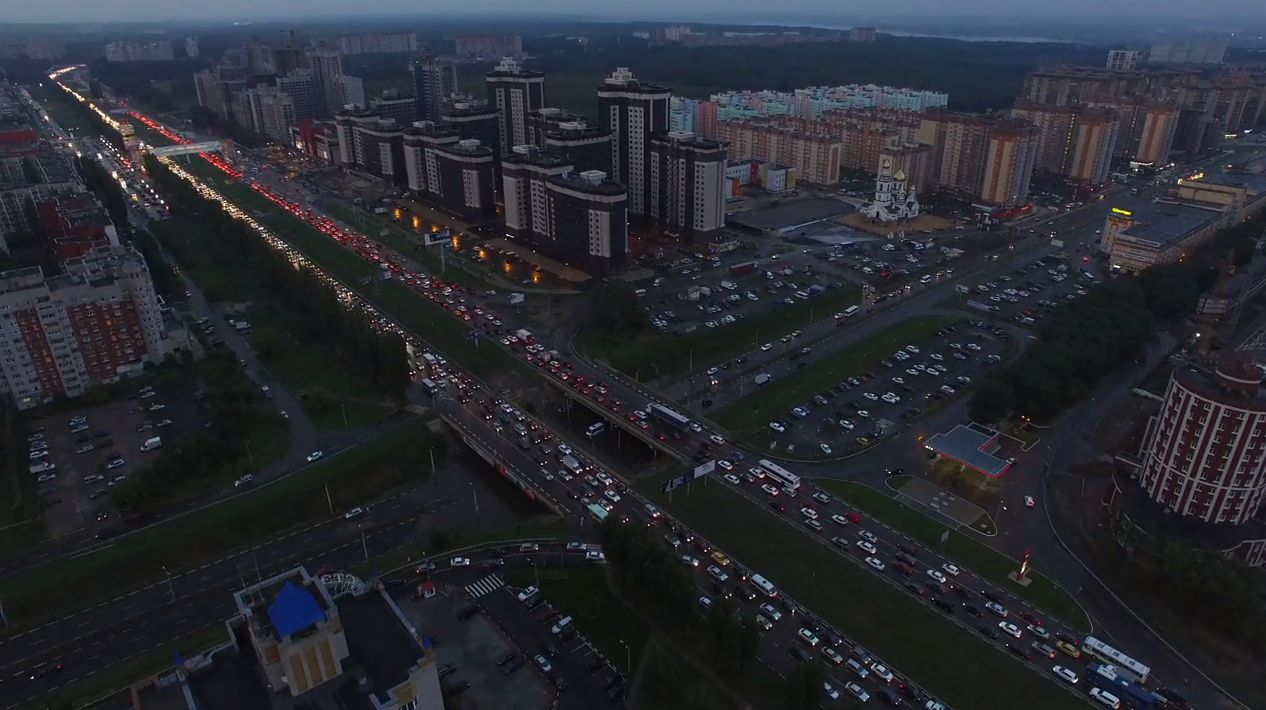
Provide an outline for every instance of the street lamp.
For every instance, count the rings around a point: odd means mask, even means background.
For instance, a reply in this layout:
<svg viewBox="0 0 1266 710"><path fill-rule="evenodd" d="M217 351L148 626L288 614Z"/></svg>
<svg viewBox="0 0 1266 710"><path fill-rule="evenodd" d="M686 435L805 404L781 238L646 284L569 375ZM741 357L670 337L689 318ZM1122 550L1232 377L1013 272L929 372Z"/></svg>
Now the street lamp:
<svg viewBox="0 0 1266 710"><path fill-rule="evenodd" d="M631 668L631 649L627 643L622 640L617 641L625 648L626 652L626 664L627 674L631 676L632 673Z"/></svg>

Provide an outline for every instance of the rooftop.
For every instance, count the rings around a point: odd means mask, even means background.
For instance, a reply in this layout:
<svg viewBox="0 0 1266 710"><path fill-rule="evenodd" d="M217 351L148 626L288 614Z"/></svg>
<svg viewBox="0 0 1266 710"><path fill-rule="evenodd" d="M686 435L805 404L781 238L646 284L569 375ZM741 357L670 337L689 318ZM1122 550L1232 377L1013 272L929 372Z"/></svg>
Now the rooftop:
<svg viewBox="0 0 1266 710"><path fill-rule="evenodd" d="M627 194L627 189L622 183L612 180L604 173L600 171L584 171L582 172L570 172L557 176L553 176L549 179L558 184L576 190L592 194L612 196Z"/></svg>
<svg viewBox="0 0 1266 710"><path fill-rule="evenodd" d="M1217 172L1206 174L1197 180L1191 181L1197 183L1205 183L1222 186L1240 188L1246 188L1250 194L1260 195L1266 192L1266 175L1249 172L1241 172L1229 173Z"/></svg>
<svg viewBox="0 0 1266 710"><path fill-rule="evenodd" d="M926 448L938 454L992 478L997 478L1004 474L1011 465L1011 461L994 456L992 452L998 448L998 434L987 434L965 425L959 425L948 432L932 435L925 443Z"/></svg>
<svg viewBox="0 0 1266 710"><path fill-rule="evenodd" d="M1210 222L1220 217L1221 213L1215 209L1180 203L1153 203L1133 208L1133 224L1121 232L1118 236L1162 246L1185 237Z"/></svg>
<svg viewBox="0 0 1266 710"><path fill-rule="evenodd" d="M764 231L790 231L799 227L824 221L849 214L855 211L854 207L842 201L831 199L812 199L786 203L775 207L737 213L726 220L736 224Z"/></svg>
<svg viewBox="0 0 1266 710"><path fill-rule="evenodd" d="M351 662L362 668L380 697L385 697L386 691L406 681L411 670L428 651L385 593L376 590L358 597L346 594L335 601L345 632Z"/></svg>

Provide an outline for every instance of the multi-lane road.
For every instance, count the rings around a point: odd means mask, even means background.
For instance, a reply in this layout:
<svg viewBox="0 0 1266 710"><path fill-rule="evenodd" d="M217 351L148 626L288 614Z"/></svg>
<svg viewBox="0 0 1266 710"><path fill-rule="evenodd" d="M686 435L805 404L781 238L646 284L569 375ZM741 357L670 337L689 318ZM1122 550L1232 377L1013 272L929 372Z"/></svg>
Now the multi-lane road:
<svg viewBox="0 0 1266 710"><path fill-rule="evenodd" d="M583 373L588 381L605 380L609 401L619 400L624 411L640 408L652 399L633 384L620 381L593 369L582 361L574 359L571 364L573 376ZM901 304L901 308L894 308L862 323L866 325L844 329L850 333L840 336L856 339L865 335L864 327L877 328L872 324L887 316L893 322L913 314L916 309L912 304L917 303L920 298L940 300L950 293L948 288L939 293L934 290ZM678 455L691 456L699 452L699 446L711 445L715 447L711 454L718 457L727 455L723 443L719 444L708 442L706 432L699 432L696 437L684 437L679 441L667 439L658 443L669 445ZM1097 227L1096 222L1102 223L1102 216L1090 220L1074 229L1090 231ZM1032 252L1018 256L1007 262L1004 268L1013 268L1025 257L1032 259L1036 256ZM522 471L531 472L537 469L534 462L529 461L522 464L526 466ZM474 425L486 428L481 418L476 417ZM1059 554L1060 550L1052 548L1051 555ZM1106 204L1098 209L1105 211L1110 204ZM511 444L510 450L517 451Z"/></svg>

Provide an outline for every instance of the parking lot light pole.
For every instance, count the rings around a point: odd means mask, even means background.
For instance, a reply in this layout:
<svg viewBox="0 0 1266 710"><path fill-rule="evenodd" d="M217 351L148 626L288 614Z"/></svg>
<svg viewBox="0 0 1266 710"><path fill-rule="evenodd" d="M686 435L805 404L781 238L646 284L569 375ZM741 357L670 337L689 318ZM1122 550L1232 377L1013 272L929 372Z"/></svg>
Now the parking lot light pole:
<svg viewBox="0 0 1266 710"><path fill-rule="evenodd" d="M627 674L631 676L632 675L631 664L631 649L627 643L622 640L617 641L625 648L626 652L626 664Z"/></svg>
<svg viewBox="0 0 1266 710"><path fill-rule="evenodd" d="M324 484L324 489L327 500L327 504L329 512L332 517L334 514L330 492L328 483Z"/></svg>
<svg viewBox="0 0 1266 710"><path fill-rule="evenodd" d="M169 593L171 594L173 603L177 600L174 590L171 574L168 570L164 564L162 568L166 576L166 580L169 588Z"/></svg>

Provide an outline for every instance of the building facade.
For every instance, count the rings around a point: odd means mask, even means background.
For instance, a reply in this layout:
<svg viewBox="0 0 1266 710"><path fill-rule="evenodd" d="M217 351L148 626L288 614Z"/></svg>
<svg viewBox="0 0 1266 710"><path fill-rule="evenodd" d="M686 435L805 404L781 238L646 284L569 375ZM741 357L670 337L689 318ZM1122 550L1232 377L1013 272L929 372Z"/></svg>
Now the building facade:
<svg viewBox="0 0 1266 710"><path fill-rule="evenodd" d="M739 121L718 123L715 138L726 143L729 160L733 161L752 160L786 165L796 170L799 180L820 185L830 185L838 182L843 152L842 142L834 135L805 133L772 125Z"/></svg>
<svg viewBox="0 0 1266 710"><path fill-rule="evenodd" d="M1140 55L1137 50L1121 49L1114 49L1109 51L1105 69L1106 68L1110 70L1125 71L1130 71L1135 69L1140 59Z"/></svg>
<svg viewBox="0 0 1266 710"><path fill-rule="evenodd" d="M725 225L725 191L727 159L727 148L724 143L688 134L666 132L654 134L650 140L648 181L654 188L650 196L649 215L662 232L689 244L702 245L718 240Z"/></svg>
<svg viewBox="0 0 1266 710"><path fill-rule="evenodd" d="M917 142L932 146L933 182L937 187L993 207L1011 208L1028 204L1029 186L1038 155L1038 129L1030 123L998 114L978 115L935 111L924 114Z"/></svg>
<svg viewBox="0 0 1266 710"><path fill-rule="evenodd" d="M433 56L428 56L422 60L411 64L410 69L416 104L416 114L413 120L437 122L441 120L441 114L451 101L451 97L457 92L457 78L456 67L454 63L441 60Z"/></svg>
<svg viewBox="0 0 1266 710"><path fill-rule="evenodd" d="M669 123L669 110L671 89L638 81L635 75L626 68L617 68L598 89L599 126L611 134L611 177L627 186L629 191L628 206L630 214L640 218L652 213L651 202L655 184L650 178L652 134L667 131Z"/></svg>
<svg viewBox="0 0 1266 710"><path fill-rule="evenodd" d="M609 179L599 171L575 172L571 163L561 156L551 155L532 146L519 146L504 160L503 173L504 212L507 235L543 255L592 274L604 274L624 266L627 256L628 222L627 209L627 188Z"/></svg>
<svg viewBox="0 0 1266 710"><path fill-rule="evenodd" d="M1266 398L1261 394L1262 372L1250 361L1226 360L1212 374L1189 368L1178 368L1171 377L1159 413L1149 422L1138 481L1148 496L1174 514L1213 523L1241 524L1253 519L1266 499Z"/></svg>
<svg viewBox="0 0 1266 710"><path fill-rule="evenodd" d="M1062 176L1074 182L1093 185L1103 184L1108 180L1120 129L1120 120L1112 109L1078 106L1047 106L1021 100L1012 111L1013 116L1032 123L1038 128L1037 169L1052 174Z"/></svg>
<svg viewBox="0 0 1266 710"><path fill-rule="evenodd" d="M322 46L318 46L307 51L305 55L307 68L312 72L314 83L317 118L327 118L332 117L344 108L342 78L343 74L342 55L338 50Z"/></svg>
<svg viewBox="0 0 1266 710"><path fill-rule="evenodd" d="M436 206L473 224L480 224L493 218L496 208L493 164L498 160L492 148L482 144L476 139L463 138L455 129L426 122L418 122L404 131L403 147L406 181L410 189Z"/></svg>
<svg viewBox="0 0 1266 710"><path fill-rule="evenodd" d="M1100 252L1106 256L1111 269L1129 272L1139 272L1156 265L1175 263L1213 236L1217 230L1228 224L1229 216L1216 207L1171 203L1158 203L1129 208L1114 208L1104 224L1099 245Z"/></svg>
<svg viewBox="0 0 1266 710"><path fill-rule="evenodd" d="M528 133L528 115L544 107L544 87L545 75L541 72L526 70L513 58L505 57L492 72L487 73L488 105L498 111L499 133L498 146L504 156L514 146L529 144Z"/></svg>
<svg viewBox="0 0 1266 710"><path fill-rule="evenodd" d="M39 267L28 267L0 274L0 353L5 394L18 409L27 409L49 401L56 396L78 397L92 385L118 381L122 376L139 373L146 363L158 362L171 351L158 301L144 258L132 248L104 247L63 262L64 274L47 278Z"/></svg>
<svg viewBox="0 0 1266 710"><path fill-rule="evenodd" d="M520 58L523 54L521 36L511 33L497 34L465 35L455 37L454 53L459 57L470 59L495 59L505 57Z"/></svg>
<svg viewBox="0 0 1266 710"><path fill-rule="evenodd" d="M170 61L174 60L174 52L171 42L163 41L148 43L137 43L116 41L107 44L105 48L106 59L110 62L139 62Z"/></svg>
<svg viewBox="0 0 1266 710"><path fill-rule="evenodd" d="M412 31L403 31L399 32L346 35L339 37L339 47L343 55L352 55L376 53L401 53L416 52L418 48L416 33Z"/></svg>

